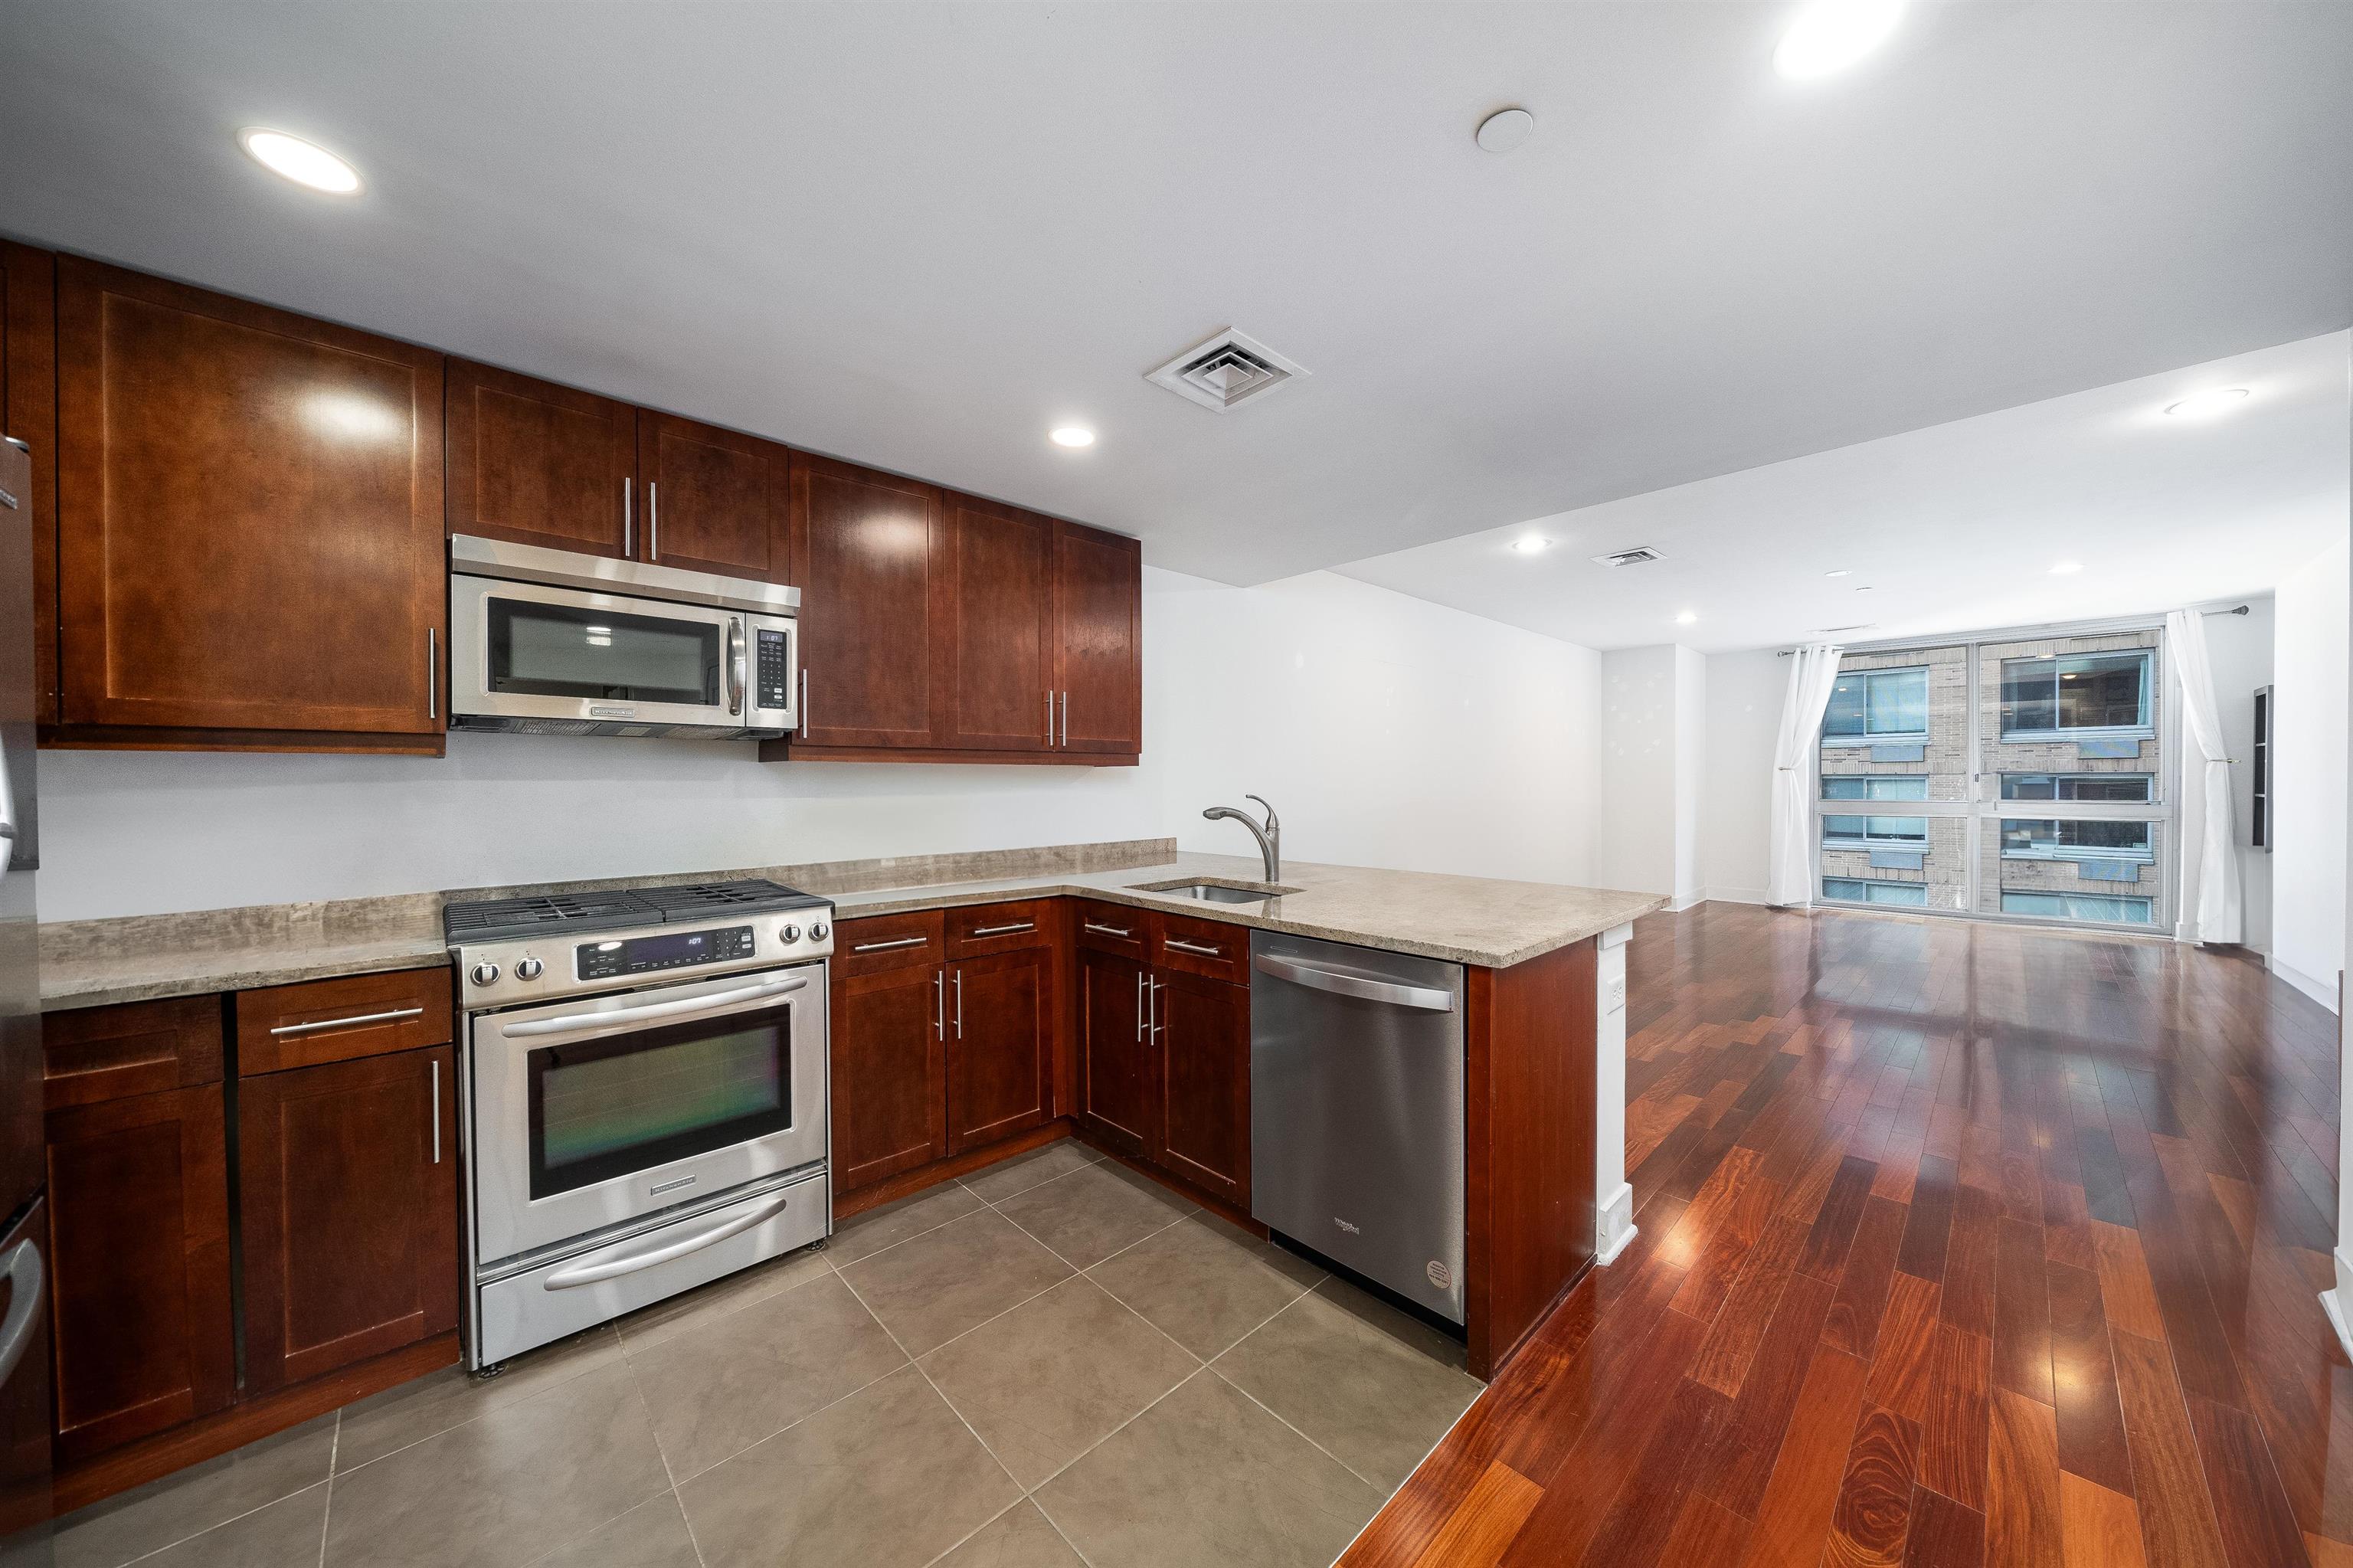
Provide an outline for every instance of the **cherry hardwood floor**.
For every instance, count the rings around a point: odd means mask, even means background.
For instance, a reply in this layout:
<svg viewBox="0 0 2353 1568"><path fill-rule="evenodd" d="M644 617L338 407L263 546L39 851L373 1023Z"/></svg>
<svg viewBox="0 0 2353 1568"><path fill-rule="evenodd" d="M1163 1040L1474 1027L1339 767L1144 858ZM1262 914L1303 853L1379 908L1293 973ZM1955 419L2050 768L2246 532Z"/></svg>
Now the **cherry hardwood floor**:
<svg viewBox="0 0 2353 1568"><path fill-rule="evenodd" d="M1349 1568L1882 1564L2280 1568L2353 1565L2353 1377L2316 1297L2331 1282L2338 1100L2335 1018L2247 959L2141 939L1854 914L1803 916L1719 904L1641 921L1630 950L1628 1150L1640 1234L1618 1262L1584 1280L1341 1560Z"/></svg>

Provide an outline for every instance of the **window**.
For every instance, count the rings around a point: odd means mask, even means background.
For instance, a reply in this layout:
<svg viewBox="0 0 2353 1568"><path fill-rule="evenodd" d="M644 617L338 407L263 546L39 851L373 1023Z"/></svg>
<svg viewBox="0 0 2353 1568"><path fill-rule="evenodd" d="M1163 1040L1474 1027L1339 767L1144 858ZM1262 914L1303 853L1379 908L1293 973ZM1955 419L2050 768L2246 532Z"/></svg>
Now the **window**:
<svg viewBox="0 0 2353 1568"><path fill-rule="evenodd" d="M1926 907L1927 903L1927 887L1925 882L1907 882L1886 879L1824 878L1822 894L1826 899L1873 905Z"/></svg>
<svg viewBox="0 0 2353 1568"><path fill-rule="evenodd" d="M2077 654L2042 659L2005 660L2001 665L2001 728L2005 736L2048 735L2084 730L2150 729L2150 653L2144 651Z"/></svg>
<svg viewBox="0 0 2353 1568"><path fill-rule="evenodd" d="M1826 816L1822 818L1822 839L1825 845L1892 845L1916 848L1925 847L1927 838L1926 818L1883 816ZM1841 800L1926 800L1928 779L1926 775L1826 776L1821 779L1822 799Z"/></svg>
<svg viewBox="0 0 2353 1568"><path fill-rule="evenodd" d="M1928 729L1926 667L1848 672L1838 676L1826 713L1823 734L1827 740L1858 743L1896 737L1926 740Z"/></svg>
<svg viewBox="0 0 2353 1568"><path fill-rule="evenodd" d="M2002 892L2001 907L2004 913L2116 924L2150 925L2152 902L2149 898L2121 897L2052 893Z"/></svg>
<svg viewBox="0 0 2353 1568"><path fill-rule="evenodd" d="M2006 800L2116 802L2148 802L2152 798L2152 775L2113 773L2082 775L2007 774L2000 775L2000 798Z"/></svg>
<svg viewBox="0 0 2353 1568"><path fill-rule="evenodd" d="M2155 860L2151 822L2084 820L2001 820L2001 856L2010 859L2063 860L2077 861L2109 860L2147 863Z"/></svg>

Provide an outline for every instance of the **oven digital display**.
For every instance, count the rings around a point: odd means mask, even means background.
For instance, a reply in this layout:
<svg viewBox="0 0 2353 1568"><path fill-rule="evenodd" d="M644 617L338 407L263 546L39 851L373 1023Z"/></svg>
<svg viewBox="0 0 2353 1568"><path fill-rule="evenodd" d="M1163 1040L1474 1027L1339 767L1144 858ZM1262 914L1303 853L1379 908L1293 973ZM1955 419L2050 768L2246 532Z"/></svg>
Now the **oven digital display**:
<svg viewBox="0 0 2353 1568"><path fill-rule="evenodd" d="M575 949L577 976L584 980L610 979L752 957L755 947L753 927L747 926L579 944Z"/></svg>

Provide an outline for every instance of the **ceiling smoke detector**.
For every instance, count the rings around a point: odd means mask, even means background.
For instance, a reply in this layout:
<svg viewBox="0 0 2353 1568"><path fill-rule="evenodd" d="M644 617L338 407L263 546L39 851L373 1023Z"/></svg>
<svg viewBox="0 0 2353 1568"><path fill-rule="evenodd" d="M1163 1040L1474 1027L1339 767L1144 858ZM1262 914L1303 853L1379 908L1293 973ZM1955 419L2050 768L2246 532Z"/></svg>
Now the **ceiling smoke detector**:
<svg viewBox="0 0 2353 1568"><path fill-rule="evenodd" d="M1641 546L1590 557L1595 563L1613 567L1651 563L1662 558L1662 553L1650 546Z"/></svg>
<svg viewBox="0 0 2353 1568"><path fill-rule="evenodd" d="M1289 381L1310 374L1305 368L1237 330L1229 329L1197 345L1147 375L1145 378L1211 410L1221 413L1242 402L1271 391Z"/></svg>

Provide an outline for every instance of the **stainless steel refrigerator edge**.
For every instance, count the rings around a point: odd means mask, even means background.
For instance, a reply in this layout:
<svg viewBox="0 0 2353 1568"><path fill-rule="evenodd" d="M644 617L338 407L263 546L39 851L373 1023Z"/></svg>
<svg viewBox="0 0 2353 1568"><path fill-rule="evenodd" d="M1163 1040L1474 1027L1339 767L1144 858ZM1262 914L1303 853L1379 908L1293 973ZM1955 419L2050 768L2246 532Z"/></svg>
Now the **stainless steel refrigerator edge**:
<svg viewBox="0 0 2353 1568"><path fill-rule="evenodd" d="M1464 1322L1464 969L1457 964L1261 930L1251 938L1251 1213L1261 1222L1447 1319Z"/></svg>
<svg viewBox="0 0 2353 1568"><path fill-rule="evenodd" d="M47 1215L43 1202L42 1070L34 872L38 860L34 713L32 553L29 458L21 444L0 441L0 1566L27 1568L50 1563L49 1352L46 1276Z"/></svg>

